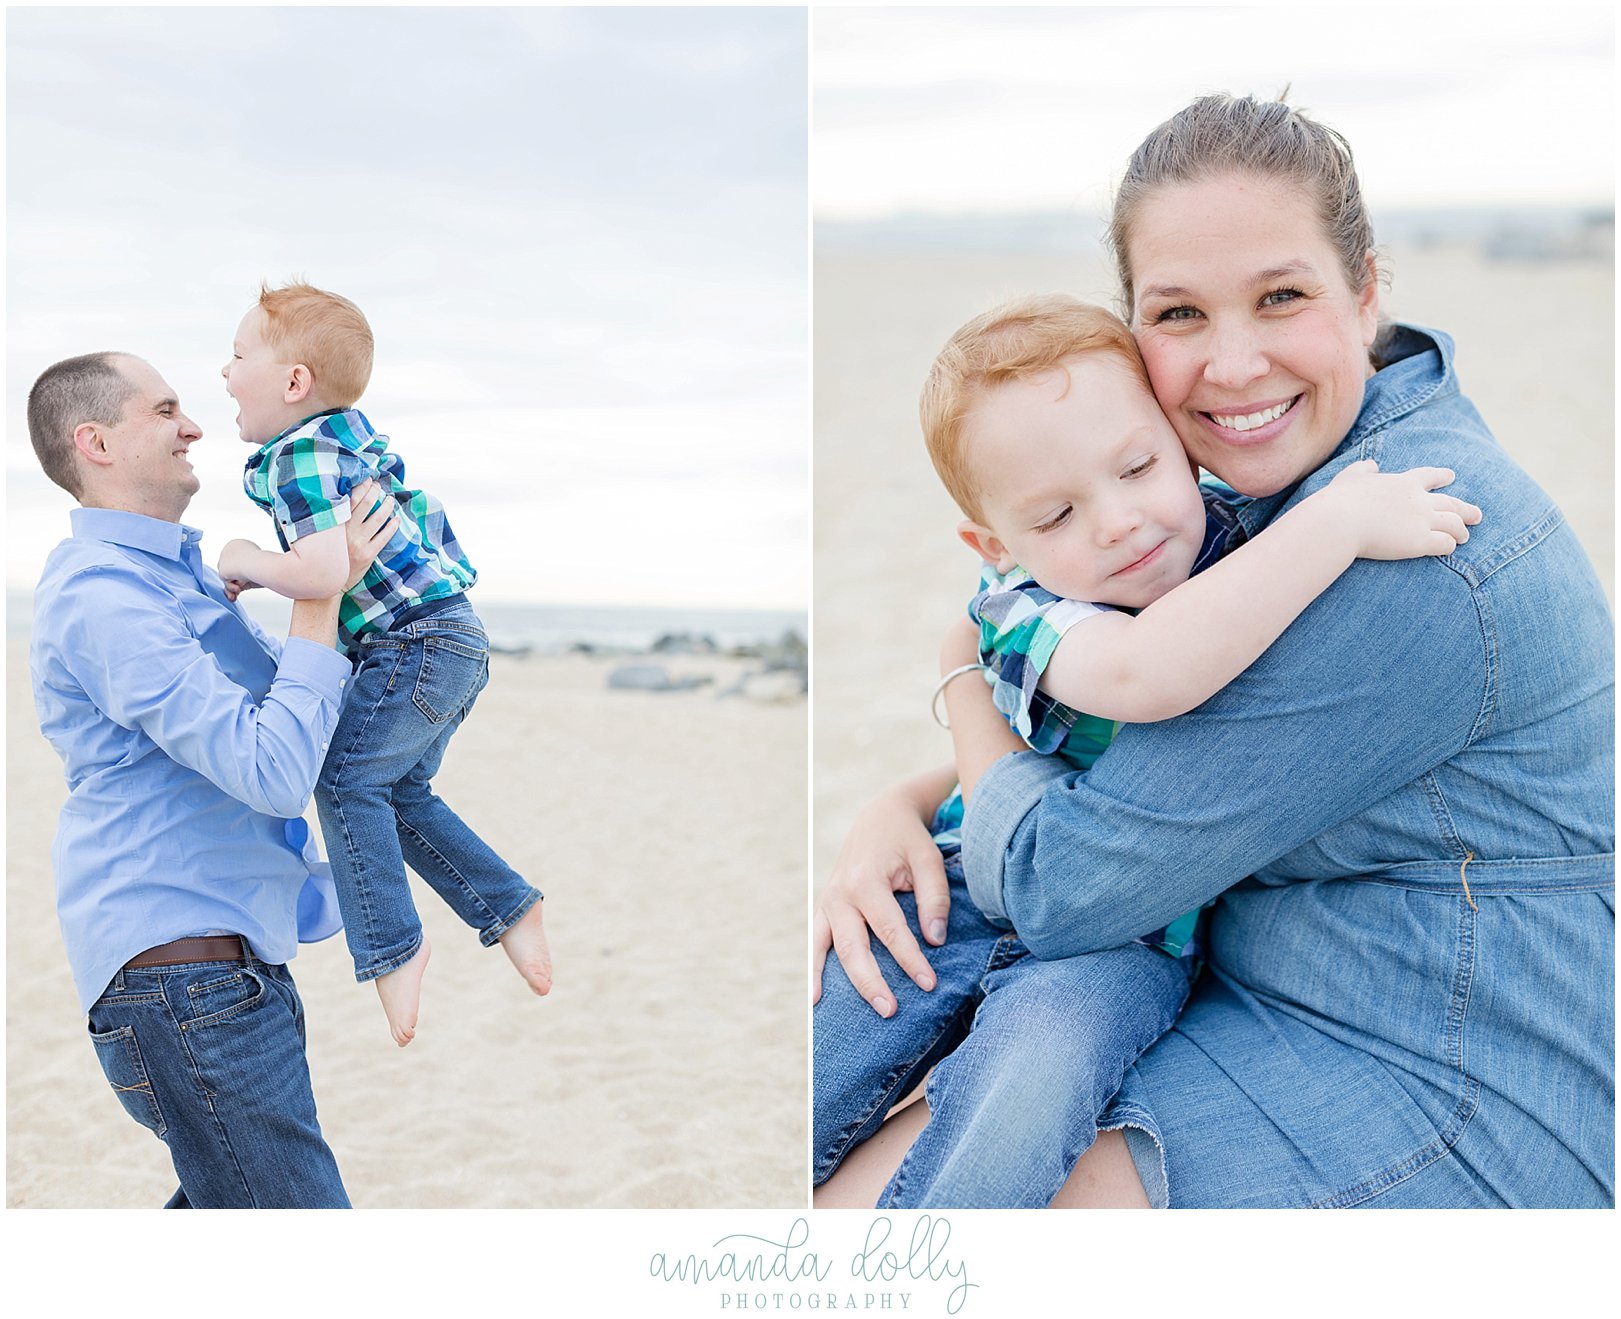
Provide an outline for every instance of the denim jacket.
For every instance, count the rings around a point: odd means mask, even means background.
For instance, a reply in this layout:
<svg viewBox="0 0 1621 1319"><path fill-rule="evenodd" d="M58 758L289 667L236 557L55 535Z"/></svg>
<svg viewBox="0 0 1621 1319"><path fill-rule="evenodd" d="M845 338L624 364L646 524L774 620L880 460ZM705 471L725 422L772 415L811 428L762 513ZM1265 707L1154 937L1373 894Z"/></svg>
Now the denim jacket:
<svg viewBox="0 0 1621 1319"><path fill-rule="evenodd" d="M1354 878L1389 884L1469 884L1475 896L1497 887L1600 888L1613 885L1613 628L1603 594L1590 563L1556 505L1503 452L1456 383L1451 339L1437 331L1398 326L1389 365L1369 379L1358 419L1331 459L1294 489L1250 503L1241 516L1251 535L1358 459L1374 458L1386 472L1433 464L1458 472L1448 492L1480 505L1485 518L1450 556L1391 562L1357 560L1250 669L1196 710L1164 723L1128 726L1089 772L1078 773L1052 757L1019 752L997 762L979 783L964 821L964 861L970 893L987 916L1009 922L1038 956L1051 958L1116 946L1245 881L1247 887ZM1229 937L1229 952L1259 959L1266 953Z"/></svg>

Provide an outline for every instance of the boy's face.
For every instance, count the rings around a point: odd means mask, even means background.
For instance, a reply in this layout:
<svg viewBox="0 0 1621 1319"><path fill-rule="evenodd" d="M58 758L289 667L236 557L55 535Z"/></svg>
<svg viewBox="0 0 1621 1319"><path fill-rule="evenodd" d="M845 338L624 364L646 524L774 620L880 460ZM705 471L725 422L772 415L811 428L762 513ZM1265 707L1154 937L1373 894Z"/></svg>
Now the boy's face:
<svg viewBox="0 0 1621 1319"><path fill-rule="evenodd" d="M293 378L292 366L280 362L265 338L265 312L256 305L243 318L236 332L231 358L221 367L227 390L240 409L237 421L241 440L257 445L267 442L300 418L288 415L297 408L286 397Z"/></svg>
<svg viewBox="0 0 1621 1319"><path fill-rule="evenodd" d="M1017 564L1048 590L1067 598L1131 607L1145 606L1187 579L1202 543L1206 518L1192 465L1155 400L1124 360L1110 353L1088 353L1046 373L1001 386L975 404L965 420L964 440L986 523L963 522L958 530L965 541L1002 572Z"/></svg>

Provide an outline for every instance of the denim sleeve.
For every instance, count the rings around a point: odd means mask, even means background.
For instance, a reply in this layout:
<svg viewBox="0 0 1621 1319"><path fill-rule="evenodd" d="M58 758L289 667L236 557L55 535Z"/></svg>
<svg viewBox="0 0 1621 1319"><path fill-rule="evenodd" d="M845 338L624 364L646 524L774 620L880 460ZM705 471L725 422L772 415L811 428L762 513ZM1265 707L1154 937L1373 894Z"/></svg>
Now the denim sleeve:
<svg viewBox="0 0 1621 1319"><path fill-rule="evenodd" d="M1443 560L1422 559L1388 563L1359 561L1310 607L1250 669L1196 710L1173 720L1124 727L1112 746L1084 774L1019 753L995 763L971 797L964 824L964 865L970 891L984 910L1007 917L1033 952L1047 959L1112 947L1166 924L1446 760L1467 744L1489 712L1485 625L1466 582Z"/></svg>
<svg viewBox="0 0 1621 1319"><path fill-rule="evenodd" d="M299 816L307 805L336 721L349 665L336 651L296 637L284 644L275 677L262 701L229 678L194 635L177 600L145 576L108 567L82 572L64 583L55 603L65 616L63 653L87 696L104 715L121 726L141 732L174 761L198 773L256 812L287 818Z"/></svg>

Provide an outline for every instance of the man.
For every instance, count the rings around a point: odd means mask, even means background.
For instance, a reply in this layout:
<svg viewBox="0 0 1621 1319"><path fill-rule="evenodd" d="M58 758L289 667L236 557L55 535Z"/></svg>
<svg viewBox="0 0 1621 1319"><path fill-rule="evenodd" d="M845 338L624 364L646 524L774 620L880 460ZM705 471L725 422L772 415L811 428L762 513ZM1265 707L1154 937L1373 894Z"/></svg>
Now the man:
<svg viewBox="0 0 1621 1319"><path fill-rule="evenodd" d="M152 366L128 354L100 353L59 362L40 375L28 398L30 436L45 473L77 498L70 537L52 551L36 592L30 667L41 729L63 759L69 789L53 852L59 918L76 985L99 1060L126 1111L167 1143L181 1184L169 1207L348 1207L337 1164L319 1131L304 1050L302 1009L286 966L299 941L328 937L340 927L330 885L302 817L337 716L350 665L333 647L339 598L295 602L287 642L279 648L230 601L199 553L200 532L179 522L199 483L187 454L202 433ZM364 570L389 530L389 514L376 510L350 533L352 576Z"/></svg>

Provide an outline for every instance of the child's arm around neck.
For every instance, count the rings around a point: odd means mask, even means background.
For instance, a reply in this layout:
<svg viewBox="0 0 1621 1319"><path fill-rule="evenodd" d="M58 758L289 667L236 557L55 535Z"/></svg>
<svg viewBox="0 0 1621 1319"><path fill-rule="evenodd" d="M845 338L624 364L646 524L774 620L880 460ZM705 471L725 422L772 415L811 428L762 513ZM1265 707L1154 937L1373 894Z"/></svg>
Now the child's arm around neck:
<svg viewBox="0 0 1621 1319"><path fill-rule="evenodd" d="M1135 616L1107 611L1069 630L1057 645L1040 679L1040 690L1071 708L1122 722L1155 722L1191 711L1247 669L1309 605L1359 557L1388 560L1449 554L1481 517L1478 507L1433 491L1455 479L1454 472L1433 467L1382 475L1370 459L1354 464L1221 561L1165 594Z"/></svg>

